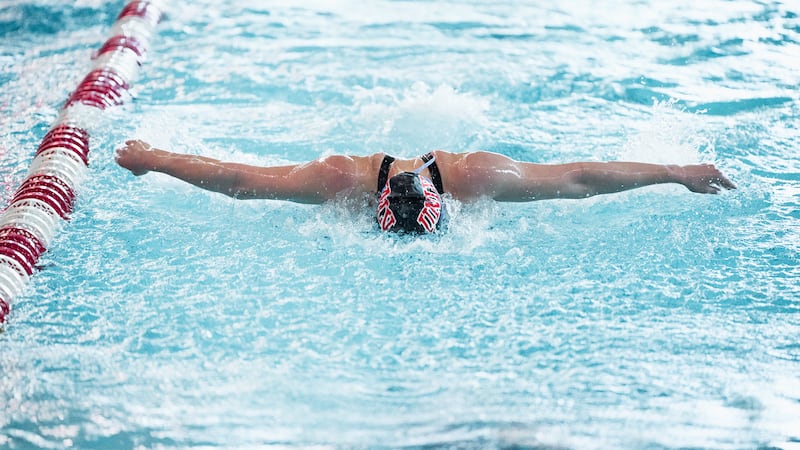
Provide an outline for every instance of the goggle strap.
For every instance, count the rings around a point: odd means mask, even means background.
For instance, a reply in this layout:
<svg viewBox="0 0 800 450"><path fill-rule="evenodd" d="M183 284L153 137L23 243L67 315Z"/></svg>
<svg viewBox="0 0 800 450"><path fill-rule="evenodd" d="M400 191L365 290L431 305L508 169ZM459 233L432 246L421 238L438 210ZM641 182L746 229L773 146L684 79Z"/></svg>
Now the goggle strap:
<svg viewBox="0 0 800 450"><path fill-rule="evenodd" d="M411 172L418 176L421 172L421 171L427 168L432 165L435 161L435 157L433 157L424 164Z"/></svg>

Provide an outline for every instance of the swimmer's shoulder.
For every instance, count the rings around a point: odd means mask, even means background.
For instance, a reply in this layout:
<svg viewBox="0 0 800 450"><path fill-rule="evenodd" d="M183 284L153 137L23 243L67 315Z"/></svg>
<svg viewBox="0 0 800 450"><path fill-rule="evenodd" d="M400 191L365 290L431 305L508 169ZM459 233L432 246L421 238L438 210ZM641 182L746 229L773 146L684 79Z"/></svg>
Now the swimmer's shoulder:
<svg viewBox="0 0 800 450"><path fill-rule="evenodd" d="M341 155L336 155L329 157L336 159L334 166L341 175L349 177L354 188L358 191L370 192L375 190L377 185L378 175L381 165L386 154L381 152L367 156Z"/></svg>
<svg viewBox="0 0 800 450"><path fill-rule="evenodd" d="M518 162L503 155L493 152L481 151L456 153L438 150L433 152L442 177L445 191L457 199L470 201L486 195L486 187L490 184L486 177L494 172L511 168L516 169Z"/></svg>
<svg viewBox="0 0 800 450"><path fill-rule="evenodd" d="M441 150L436 150L431 152L436 157L437 163L442 170L446 166L466 166L472 164L494 163L499 160L508 161L512 160L498 153L486 151L458 152L458 153Z"/></svg>
<svg viewBox="0 0 800 450"><path fill-rule="evenodd" d="M456 153L443 150L435 150L431 152L434 156L436 161L436 165L440 174L445 193L448 193L457 198L461 197L462 186L464 179L462 171L463 161L468 157L468 153Z"/></svg>
<svg viewBox="0 0 800 450"><path fill-rule="evenodd" d="M369 171L374 166L379 166L383 158L383 153L368 156L342 155L341 154L324 156L314 161L316 163L320 163L343 172L361 173Z"/></svg>

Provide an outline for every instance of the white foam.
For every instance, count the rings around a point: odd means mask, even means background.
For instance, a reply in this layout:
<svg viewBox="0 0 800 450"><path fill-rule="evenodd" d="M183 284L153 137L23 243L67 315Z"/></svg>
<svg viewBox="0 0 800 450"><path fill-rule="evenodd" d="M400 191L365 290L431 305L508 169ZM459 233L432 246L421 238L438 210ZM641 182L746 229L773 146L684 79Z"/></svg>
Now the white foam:
<svg viewBox="0 0 800 450"><path fill-rule="evenodd" d="M636 131L630 136L620 151L619 159L624 160L668 164L693 164L714 159L714 148L712 140L704 134L702 123L698 118L698 114L687 112L675 106L674 102L655 102L652 108L653 113L650 119L637 127Z"/></svg>
<svg viewBox="0 0 800 450"><path fill-rule="evenodd" d="M417 82L398 95L395 90L382 88L357 92L355 96L359 109L356 119L365 128L377 130L371 141L384 141L388 144L399 143L410 152L426 151L437 148L456 149L463 146L465 141L482 130L487 123L486 114L490 103L487 98L460 92L451 86L443 85L433 88L422 82Z"/></svg>

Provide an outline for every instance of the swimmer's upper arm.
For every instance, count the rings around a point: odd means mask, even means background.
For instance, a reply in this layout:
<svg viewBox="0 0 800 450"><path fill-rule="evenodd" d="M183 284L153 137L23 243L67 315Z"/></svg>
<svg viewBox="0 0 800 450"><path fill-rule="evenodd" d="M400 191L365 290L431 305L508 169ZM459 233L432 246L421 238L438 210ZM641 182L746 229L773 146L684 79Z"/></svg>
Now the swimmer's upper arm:
<svg viewBox="0 0 800 450"><path fill-rule="evenodd" d="M480 197L486 197L500 201L516 202L557 198L574 198L582 196L585 190L580 181L580 168L578 163L570 164L546 165L517 161L500 154L489 152L475 152L459 155L453 162L453 170L448 188L454 197L464 200L473 200Z"/></svg>
<svg viewBox="0 0 800 450"><path fill-rule="evenodd" d="M318 159L307 163L289 166L241 168L229 195L239 198L254 198L287 200L302 203L321 203L334 198L341 192L350 189L358 189L361 185L359 158L340 155L335 155Z"/></svg>

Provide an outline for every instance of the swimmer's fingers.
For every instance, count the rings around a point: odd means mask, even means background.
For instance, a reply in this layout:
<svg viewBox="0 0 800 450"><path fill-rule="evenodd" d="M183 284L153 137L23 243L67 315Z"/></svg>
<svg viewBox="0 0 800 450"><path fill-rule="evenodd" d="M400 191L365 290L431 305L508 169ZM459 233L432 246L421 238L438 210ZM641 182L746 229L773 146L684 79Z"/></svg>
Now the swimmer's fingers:
<svg viewBox="0 0 800 450"><path fill-rule="evenodd" d="M715 183L726 189L732 190L733 189L737 189L736 185L726 177L722 174L720 172L718 179Z"/></svg>
<svg viewBox="0 0 800 450"><path fill-rule="evenodd" d="M682 167L683 177L684 179L683 183L691 192L710 194L717 194L723 189L736 189L736 186L715 167L711 164L702 164Z"/></svg>
<svg viewBox="0 0 800 450"><path fill-rule="evenodd" d="M148 143L144 141L140 140L126 140L124 149L125 148L138 151L148 151L152 150L152 146Z"/></svg>
<svg viewBox="0 0 800 450"><path fill-rule="evenodd" d="M717 169L713 166L711 166L713 173L711 177L708 182L713 194L717 194L723 189L729 190L736 189L736 185L732 182L724 175Z"/></svg>

